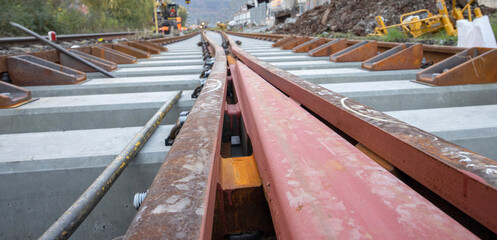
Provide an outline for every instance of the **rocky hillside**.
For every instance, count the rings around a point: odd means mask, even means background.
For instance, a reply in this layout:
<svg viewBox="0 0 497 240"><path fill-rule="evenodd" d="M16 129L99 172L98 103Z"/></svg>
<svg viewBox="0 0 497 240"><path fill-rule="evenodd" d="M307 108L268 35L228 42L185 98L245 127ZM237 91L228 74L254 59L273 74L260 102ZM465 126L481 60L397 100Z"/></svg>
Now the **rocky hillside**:
<svg viewBox="0 0 497 240"><path fill-rule="evenodd" d="M377 26L375 16L380 15L384 18L385 24L390 25L399 23L399 19L402 14L422 9L427 9L433 13L438 13L436 6L436 0L380 0L376 1L364 0L331 0L331 2L317 7L304 13L302 16L298 17L295 23L281 24L273 27L274 33L287 34L310 35L327 31L345 33L350 32L356 35L363 36L373 32L375 27ZM491 14L497 10L481 6L482 10L484 14ZM450 0L448 5L450 12Z"/></svg>

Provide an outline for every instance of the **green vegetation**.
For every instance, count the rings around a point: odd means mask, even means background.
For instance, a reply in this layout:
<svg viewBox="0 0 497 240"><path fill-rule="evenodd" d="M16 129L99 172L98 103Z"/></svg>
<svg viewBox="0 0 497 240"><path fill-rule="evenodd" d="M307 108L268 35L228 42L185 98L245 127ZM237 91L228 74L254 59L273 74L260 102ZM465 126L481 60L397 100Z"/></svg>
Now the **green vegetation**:
<svg viewBox="0 0 497 240"><path fill-rule="evenodd" d="M494 35L496 38L497 40L497 12L495 12L495 13L489 16L490 21L493 31Z"/></svg>
<svg viewBox="0 0 497 240"><path fill-rule="evenodd" d="M19 36L24 34L10 26L9 22L16 22L40 34L44 35L51 30L55 31L59 34L96 32L115 31L123 31L137 29L152 29L152 24L153 8L154 0L0 0L0 36ZM179 14L184 22L186 20L186 10L179 8Z"/></svg>
<svg viewBox="0 0 497 240"><path fill-rule="evenodd" d="M381 40L388 42L406 42L408 38L404 32L396 28L391 28L389 29L388 30L388 34L382 37L381 36Z"/></svg>

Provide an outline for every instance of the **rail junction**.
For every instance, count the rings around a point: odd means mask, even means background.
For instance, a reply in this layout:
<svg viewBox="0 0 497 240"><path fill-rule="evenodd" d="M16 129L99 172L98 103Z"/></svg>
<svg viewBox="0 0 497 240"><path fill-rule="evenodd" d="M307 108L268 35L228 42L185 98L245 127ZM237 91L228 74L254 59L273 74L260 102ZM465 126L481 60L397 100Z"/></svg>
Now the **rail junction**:
<svg viewBox="0 0 497 240"><path fill-rule="evenodd" d="M497 132L497 88L496 49L463 48L291 36L209 31L180 37L83 47L72 52L105 70L101 73L55 50L19 56L0 56L0 71L7 80L0 83L0 161L3 219L1 238L82 239L272 239L493 239L497 232ZM135 196L137 211L131 206L136 192L144 192Z"/></svg>

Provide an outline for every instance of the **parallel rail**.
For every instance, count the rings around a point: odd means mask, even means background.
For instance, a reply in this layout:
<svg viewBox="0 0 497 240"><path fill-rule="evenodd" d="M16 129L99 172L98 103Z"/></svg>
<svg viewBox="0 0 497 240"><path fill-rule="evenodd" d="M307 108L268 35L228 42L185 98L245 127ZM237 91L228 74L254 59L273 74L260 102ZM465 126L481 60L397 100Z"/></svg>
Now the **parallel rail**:
<svg viewBox="0 0 497 240"><path fill-rule="evenodd" d="M472 239L476 236L398 179L374 162L343 137L349 137L359 143L492 231L497 234L497 163L487 158L385 114L267 63L245 52L226 34L222 33L223 47L202 33L202 38L209 43L209 51L215 59L212 71L152 184L145 199L123 239L207 239L212 238L216 205L216 193L221 176L221 145L228 112L240 110L243 128L249 137L277 236L282 239L371 238L405 239L410 238ZM436 56L437 62L464 49L450 47L424 46L424 54ZM286 36L270 34L236 34L273 41ZM34 54L59 63L59 54L55 51ZM150 40L155 43L172 43L193 35L183 37ZM382 52L400 45L379 42L378 45ZM227 103L226 97L232 94L237 101L237 107ZM0 72L7 70L6 58L0 58ZM158 47L148 42L150 51L156 51ZM347 40L348 45L356 44L356 40ZM141 54L150 55L144 49ZM232 56L226 57L225 50ZM82 48L83 52L91 50Z"/></svg>
<svg viewBox="0 0 497 240"><path fill-rule="evenodd" d="M493 231L497 232L497 187L496 162L481 155L439 138L434 135L421 130L320 86L309 82L299 77L277 68L252 56L241 49L234 42L230 40L231 52L235 55L254 71L287 95L327 121L377 154L440 196Z"/></svg>
<svg viewBox="0 0 497 240"><path fill-rule="evenodd" d="M217 181L218 181L222 129L227 86L226 82L227 74L226 58L224 49L213 41L207 39L203 32L203 38L209 42L211 53L215 60L212 71L188 117L181 130L180 134L175 141L149 190L146 198L124 237L126 239L209 239L212 234L215 197Z"/></svg>
<svg viewBox="0 0 497 240"><path fill-rule="evenodd" d="M100 33L80 34L76 34L58 35L57 38L58 41L72 41L77 40L94 39L103 38L106 40L120 38L127 37L135 35L135 32L115 32L111 33ZM39 40L33 37L5 37L0 39L0 46L6 45L17 44L31 44L29 43L39 42Z"/></svg>

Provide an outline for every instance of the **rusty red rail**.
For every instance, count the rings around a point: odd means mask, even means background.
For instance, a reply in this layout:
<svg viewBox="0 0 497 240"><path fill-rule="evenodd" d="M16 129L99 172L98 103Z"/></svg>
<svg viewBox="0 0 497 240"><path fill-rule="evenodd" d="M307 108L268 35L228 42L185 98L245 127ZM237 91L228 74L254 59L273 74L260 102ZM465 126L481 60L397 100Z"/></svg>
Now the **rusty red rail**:
<svg viewBox="0 0 497 240"><path fill-rule="evenodd" d="M434 192L491 230L497 233L497 176L497 164L490 159L437 137L433 135L345 97L273 66L246 53L230 39L230 50L250 68L280 90L377 154L382 157L420 183Z"/></svg>
<svg viewBox="0 0 497 240"><path fill-rule="evenodd" d="M209 41L210 45L215 52L216 61L213 67L212 71L188 117L151 186L146 198L130 226L124 239L207 239L211 237L216 188L218 178L221 138L226 90L226 79L227 75L226 57L223 49L213 41Z"/></svg>
<svg viewBox="0 0 497 240"><path fill-rule="evenodd" d="M244 122L251 140L255 157L270 208L276 233L279 239L345 239L360 238L383 239L472 239L477 237L395 177L305 110L296 102L286 96L240 62L230 67Z"/></svg>

